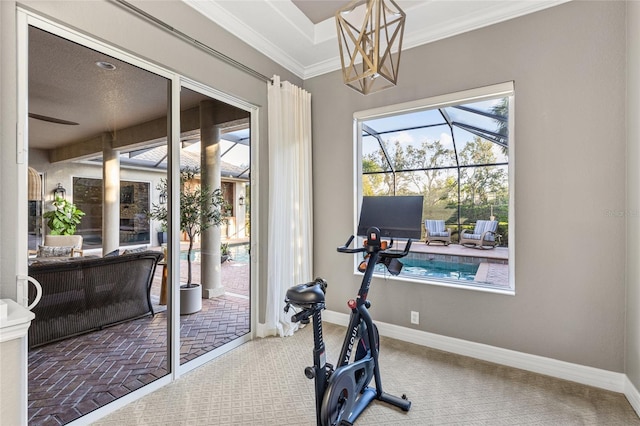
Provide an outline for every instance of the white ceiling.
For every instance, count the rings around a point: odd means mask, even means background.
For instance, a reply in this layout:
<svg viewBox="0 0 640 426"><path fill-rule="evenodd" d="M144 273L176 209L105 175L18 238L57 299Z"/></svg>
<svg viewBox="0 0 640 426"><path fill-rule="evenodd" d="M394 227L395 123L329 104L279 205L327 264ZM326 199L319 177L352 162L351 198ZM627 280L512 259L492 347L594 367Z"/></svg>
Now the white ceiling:
<svg viewBox="0 0 640 426"><path fill-rule="evenodd" d="M338 7L346 5L349 1L318 0L182 0L196 10L302 79L309 78L339 69L340 63L335 20L333 16ZM564 3L571 0L395 0L407 16L403 44L403 50L490 25Z"/></svg>

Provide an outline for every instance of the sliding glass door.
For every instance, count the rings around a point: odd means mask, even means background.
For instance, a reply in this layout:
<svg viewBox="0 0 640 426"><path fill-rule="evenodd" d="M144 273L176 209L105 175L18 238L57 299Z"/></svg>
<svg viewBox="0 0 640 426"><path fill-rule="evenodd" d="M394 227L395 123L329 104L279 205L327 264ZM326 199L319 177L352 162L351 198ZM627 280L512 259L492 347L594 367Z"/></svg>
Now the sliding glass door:
<svg viewBox="0 0 640 426"><path fill-rule="evenodd" d="M249 189L250 163L250 115L247 111L208 95L205 87L182 87L180 101L183 126L180 133L180 200L179 213L181 226L180 239L180 281L179 285L180 315L180 363L184 364L201 357L200 362L213 357L218 349L229 343L244 341L250 334L250 193Z"/></svg>
<svg viewBox="0 0 640 426"><path fill-rule="evenodd" d="M34 19L28 29L28 157L35 187L29 189L29 274L39 276L44 289L42 300L36 305L29 352L29 424L69 423L147 385L161 386L190 369L251 338L250 178L252 109L197 83L185 81L177 99L179 76L79 35ZM72 239L79 247L69 247L54 235L59 224L52 220L57 207L75 209L78 218Z"/></svg>

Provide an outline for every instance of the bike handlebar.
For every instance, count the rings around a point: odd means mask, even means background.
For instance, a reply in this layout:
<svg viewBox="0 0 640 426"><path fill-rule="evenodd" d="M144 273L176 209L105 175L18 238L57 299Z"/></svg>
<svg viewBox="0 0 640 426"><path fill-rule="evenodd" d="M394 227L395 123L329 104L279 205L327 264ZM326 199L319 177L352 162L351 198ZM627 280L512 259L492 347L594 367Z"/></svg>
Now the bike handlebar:
<svg viewBox="0 0 640 426"><path fill-rule="evenodd" d="M389 258L401 258L406 256L409 254L410 248L412 244L412 240L408 239L404 249L402 250L385 250L380 253L380 255Z"/></svg>
<svg viewBox="0 0 640 426"><path fill-rule="evenodd" d="M344 245L337 248L337 251L343 253L355 253L367 251L365 247L355 248L349 248L349 247L352 242L354 238L354 235L351 235L347 242Z"/></svg>
<svg viewBox="0 0 640 426"><path fill-rule="evenodd" d="M379 252L380 256L391 258L401 258L407 256L409 253L412 242L412 240L408 239L406 244L404 250L389 250L393 245L393 240L392 238L388 249L382 250ZM337 248L337 251L341 253L358 253L367 251L367 247L353 248L349 248L354 238L352 234L344 245Z"/></svg>

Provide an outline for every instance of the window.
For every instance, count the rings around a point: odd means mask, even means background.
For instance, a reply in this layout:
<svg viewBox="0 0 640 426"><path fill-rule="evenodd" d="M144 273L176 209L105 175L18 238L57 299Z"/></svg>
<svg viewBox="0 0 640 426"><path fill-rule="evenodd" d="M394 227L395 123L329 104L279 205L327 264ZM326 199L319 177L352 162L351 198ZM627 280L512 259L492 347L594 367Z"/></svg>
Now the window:
<svg viewBox="0 0 640 426"><path fill-rule="evenodd" d="M120 181L120 235L119 240L121 245L150 244L150 223L147 214L150 208L150 201L149 196L150 186L149 182ZM102 179L73 177L73 190L74 202L78 208L86 213L77 231L79 235L83 235L84 246L89 248L100 247L102 243L102 197L103 186Z"/></svg>
<svg viewBox="0 0 640 426"><path fill-rule="evenodd" d="M510 238L513 221L512 215L513 171L508 158L513 155L513 83L497 85L355 114L357 127L357 147L359 166L358 196L386 196L423 195L423 236L419 242L414 242L410 255L403 259L404 267L398 279L511 293L514 287L509 264L513 262L513 249ZM433 237L433 231L428 237L425 220L435 220L444 225L442 238ZM380 265L380 274L385 274L384 266Z"/></svg>

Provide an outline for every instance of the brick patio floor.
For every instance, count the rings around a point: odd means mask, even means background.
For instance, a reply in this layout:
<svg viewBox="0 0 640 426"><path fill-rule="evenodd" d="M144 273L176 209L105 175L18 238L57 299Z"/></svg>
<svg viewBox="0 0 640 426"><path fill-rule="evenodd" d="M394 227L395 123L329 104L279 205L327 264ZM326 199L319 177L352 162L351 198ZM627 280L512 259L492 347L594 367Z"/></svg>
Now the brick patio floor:
<svg viewBox="0 0 640 426"><path fill-rule="evenodd" d="M151 292L155 310L162 310L153 317L146 317L30 350L29 355L29 401L28 416L30 425L58 425L68 423L163 376L168 374L167 341L167 318L165 308L158 305L162 268L158 266ZM222 282L227 292L224 296L203 301L203 307L200 312L180 317L180 364L184 363L221 346L250 331L250 293L249 264L230 261L222 265Z"/></svg>

